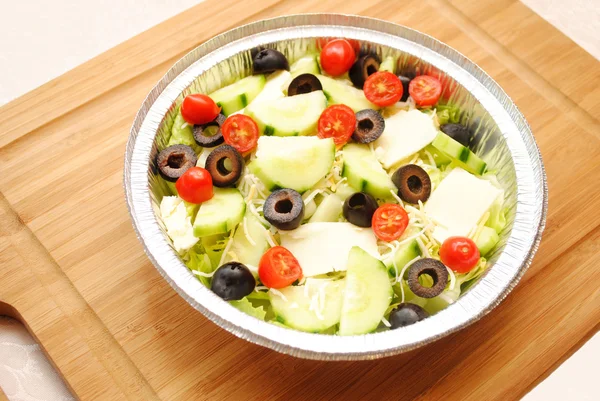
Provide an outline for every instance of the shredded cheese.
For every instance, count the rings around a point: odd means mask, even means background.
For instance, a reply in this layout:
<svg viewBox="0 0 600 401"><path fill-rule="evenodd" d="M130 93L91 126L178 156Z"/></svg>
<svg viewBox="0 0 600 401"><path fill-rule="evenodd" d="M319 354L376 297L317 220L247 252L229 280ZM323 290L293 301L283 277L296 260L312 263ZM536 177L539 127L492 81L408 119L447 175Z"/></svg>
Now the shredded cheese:
<svg viewBox="0 0 600 401"><path fill-rule="evenodd" d="M244 217L242 223L245 237L252 246L256 246L256 243L249 233L248 230L247 223L247 219L248 218Z"/></svg>
<svg viewBox="0 0 600 401"><path fill-rule="evenodd" d="M450 281L449 290L452 291L455 289L456 281L456 277L454 273L450 268L446 267L450 278Z"/></svg>
<svg viewBox="0 0 600 401"><path fill-rule="evenodd" d="M276 247L277 245L277 243L273 235L270 230L265 230L265 234L267 241L271 247Z"/></svg>
<svg viewBox="0 0 600 401"><path fill-rule="evenodd" d="M387 327L391 327L391 325L387 319L384 318L386 317L382 317L381 322Z"/></svg>
<svg viewBox="0 0 600 401"><path fill-rule="evenodd" d="M283 293L282 294L279 290L272 288L270 290L271 294L272 293L283 299L284 302L288 302L288 300Z"/></svg>
<svg viewBox="0 0 600 401"><path fill-rule="evenodd" d="M400 197L398 196L394 190L390 190L390 192L392 196L398 203L398 204L404 208L404 204Z"/></svg>
<svg viewBox="0 0 600 401"><path fill-rule="evenodd" d="M191 270L194 275L195 273L195 275L209 278L213 277L214 273L214 271L211 273L207 273L197 270Z"/></svg>
<svg viewBox="0 0 600 401"><path fill-rule="evenodd" d="M228 254L233 241L232 241L236 228L235 228L233 229L232 229L228 238L227 241L226 245L224 249L218 265L220 266L224 264L224 261L227 255Z"/></svg>
<svg viewBox="0 0 600 401"><path fill-rule="evenodd" d="M406 264L400 273L398 282L401 283L400 287L401 293L401 303L405 303L405 297L404 288L402 284L401 282L405 272L413 263L421 258L420 256L417 256Z"/></svg>

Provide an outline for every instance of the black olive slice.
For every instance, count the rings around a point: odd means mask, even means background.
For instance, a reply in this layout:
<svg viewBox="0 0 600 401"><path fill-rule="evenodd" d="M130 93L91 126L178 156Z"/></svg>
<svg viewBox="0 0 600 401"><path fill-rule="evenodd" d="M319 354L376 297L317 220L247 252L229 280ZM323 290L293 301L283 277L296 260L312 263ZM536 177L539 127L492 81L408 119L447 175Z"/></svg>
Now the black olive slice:
<svg viewBox="0 0 600 401"><path fill-rule="evenodd" d="M255 289L256 281L252 273L244 264L237 262L229 262L219 267L215 272L212 278L211 289L214 293L226 301L235 300L239 300L252 293Z"/></svg>
<svg viewBox="0 0 600 401"><path fill-rule="evenodd" d="M430 258L424 258L416 261L409 267L408 276L408 285L412 292L419 297L426 298L431 298L435 297L444 291L446 285L448 280L448 272L444 264L438 260ZM419 276L427 274L433 279L433 285L430 287L423 286L419 280Z"/></svg>
<svg viewBox="0 0 600 401"><path fill-rule="evenodd" d="M370 109L365 109L356 113L356 123L355 130L353 133L352 138L357 142L366 144L374 141L381 136L385 128L385 120L377 111Z"/></svg>
<svg viewBox="0 0 600 401"><path fill-rule="evenodd" d="M223 145L214 149L207 157L205 165L206 170L210 173L213 181L213 185L217 187L227 187L236 183L241 176L243 170L244 162L243 158L239 152L233 147L229 145Z"/></svg>
<svg viewBox="0 0 600 401"><path fill-rule="evenodd" d="M372 223L372 218L378 206L376 200L370 195L363 192L357 192L346 199L343 205L343 216L351 223L360 227L371 227Z"/></svg>
<svg viewBox="0 0 600 401"><path fill-rule="evenodd" d="M440 130L450 137L452 138L466 147L470 147L469 146L471 139L471 134L468 128L462 124L452 123L447 123L449 124L444 124L440 126Z"/></svg>
<svg viewBox="0 0 600 401"><path fill-rule="evenodd" d="M288 88L288 96L292 96L300 94L304 94L323 89L322 85L320 81L315 75L309 73L305 73L299 75L292 80Z"/></svg>
<svg viewBox="0 0 600 401"><path fill-rule="evenodd" d="M431 181L429 176L425 170L418 166L413 164L409 164L401 167L393 173L392 180L393 182L398 189L398 196L403 200L409 203L416 204L420 201L425 202L429 197L431 193Z"/></svg>
<svg viewBox="0 0 600 401"><path fill-rule="evenodd" d="M368 54L359 58L352 66L349 71L349 77L355 87L362 89L367 78L371 75L379 70L380 62L373 56Z"/></svg>
<svg viewBox="0 0 600 401"><path fill-rule="evenodd" d="M197 156L194 150L190 146L184 145L173 145L166 148L159 153L156 160L158 169L162 177L167 181L174 182L190 168L195 166L197 161Z"/></svg>
<svg viewBox="0 0 600 401"><path fill-rule="evenodd" d="M411 325L430 316L423 308L415 304L409 303L401 303L391 312L389 317L389 321L391 325L391 329L395 329Z"/></svg>
<svg viewBox="0 0 600 401"><path fill-rule="evenodd" d="M287 58L280 52L276 50L272 49L260 49L253 57L253 70L254 74L258 74L269 73L273 72L277 70L289 70L289 64Z"/></svg>
<svg viewBox="0 0 600 401"><path fill-rule="evenodd" d="M221 129L222 124L225 122L226 118L223 114L219 114L214 121L210 122L206 124L198 125L194 125L193 130L193 135L196 142L199 146L206 147L214 147L223 143L224 140Z"/></svg>
<svg viewBox="0 0 600 401"><path fill-rule="evenodd" d="M400 101L405 102L408 98L410 94L409 93L409 85L412 78L406 76L400 75L398 77L400 80L402 84L403 88L403 93L401 98Z"/></svg>
<svg viewBox="0 0 600 401"><path fill-rule="evenodd" d="M275 227L281 230L292 230L299 227L304 217L304 202L300 194L292 189L287 188L274 191L268 196L263 206L264 218Z"/></svg>

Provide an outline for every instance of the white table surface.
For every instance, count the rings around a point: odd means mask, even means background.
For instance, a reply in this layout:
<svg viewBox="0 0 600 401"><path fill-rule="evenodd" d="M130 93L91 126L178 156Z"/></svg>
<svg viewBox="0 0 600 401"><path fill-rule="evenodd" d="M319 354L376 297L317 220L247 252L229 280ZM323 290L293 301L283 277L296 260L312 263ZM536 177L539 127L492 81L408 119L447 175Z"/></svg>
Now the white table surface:
<svg viewBox="0 0 600 401"><path fill-rule="evenodd" d="M53 0L0 0L0 106L145 30L201 1L197 0ZM11 401L64 401L73 399L35 342L22 325L11 319L0 318L0 386ZM597 380L600 369L600 333L597 334L539 385L522 399L526 401L569 401L598 400ZM528 6L593 55L600 60L600 0L521 0Z"/></svg>

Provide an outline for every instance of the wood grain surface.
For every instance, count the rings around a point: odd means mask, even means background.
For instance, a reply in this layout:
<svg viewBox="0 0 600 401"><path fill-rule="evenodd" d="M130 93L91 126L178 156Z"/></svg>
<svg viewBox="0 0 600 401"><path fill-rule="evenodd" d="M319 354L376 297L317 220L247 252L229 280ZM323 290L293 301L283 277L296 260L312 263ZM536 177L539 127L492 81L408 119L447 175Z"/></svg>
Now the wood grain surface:
<svg viewBox="0 0 600 401"><path fill-rule="evenodd" d="M510 400L519 398L560 364L600 327L600 129L600 63L518 1L408 0L403 2L344 0L245 0L209 0L116 47L60 77L0 108L0 302L0 310L17 316L37 338L75 395L83 400L328 400L333 399ZM543 156L549 183L549 208L547 228L535 261L521 283L497 309L470 327L411 353L374 361L333 363L295 359L240 340L214 325L180 298L159 275L143 252L130 223L122 188L123 155L130 125L146 94L176 60L210 37L241 24L263 18L299 12L340 12L371 16L410 26L448 43L480 65L505 89L529 120Z"/></svg>

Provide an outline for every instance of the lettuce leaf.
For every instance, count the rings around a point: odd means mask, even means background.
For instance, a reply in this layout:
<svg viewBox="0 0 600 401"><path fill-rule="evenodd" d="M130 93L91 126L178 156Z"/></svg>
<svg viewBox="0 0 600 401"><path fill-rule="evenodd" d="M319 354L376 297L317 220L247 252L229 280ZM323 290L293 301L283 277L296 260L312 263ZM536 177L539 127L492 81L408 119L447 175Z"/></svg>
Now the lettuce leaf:
<svg viewBox="0 0 600 401"><path fill-rule="evenodd" d="M439 124L441 125L449 123L460 123L461 117L461 111L459 107L455 105L451 105L436 105L436 112Z"/></svg>
<svg viewBox="0 0 600 401"><path fill-rule="evenodd" d="M204 248L201 244L197 244L191 248L183 258L186 265L190 270L193 270L208 274L212 273L214 270L213 265L208 255L205 253ZM195 274L195 275L206 287L210 287L211 282L211 278Z"/></svg>
<svg viewBox="0 0 600 401"><path fill-rule="evenodd" d="M246 298L235 301L230 301L230 304L237 308L239 310L249 315L261 320L265 320L266 315L267 313L262 306L256 307Z"/></svg>
<svg viewBox="0 0 600 401"><path fill-rule="evenodd" d="M168 146L179 144L191 146L197 154L202 150L200 146L197 145L193 136L193 127L185 122L180 112L178 112L175 118L171 132L171 136L168 143Z"/></svg>

